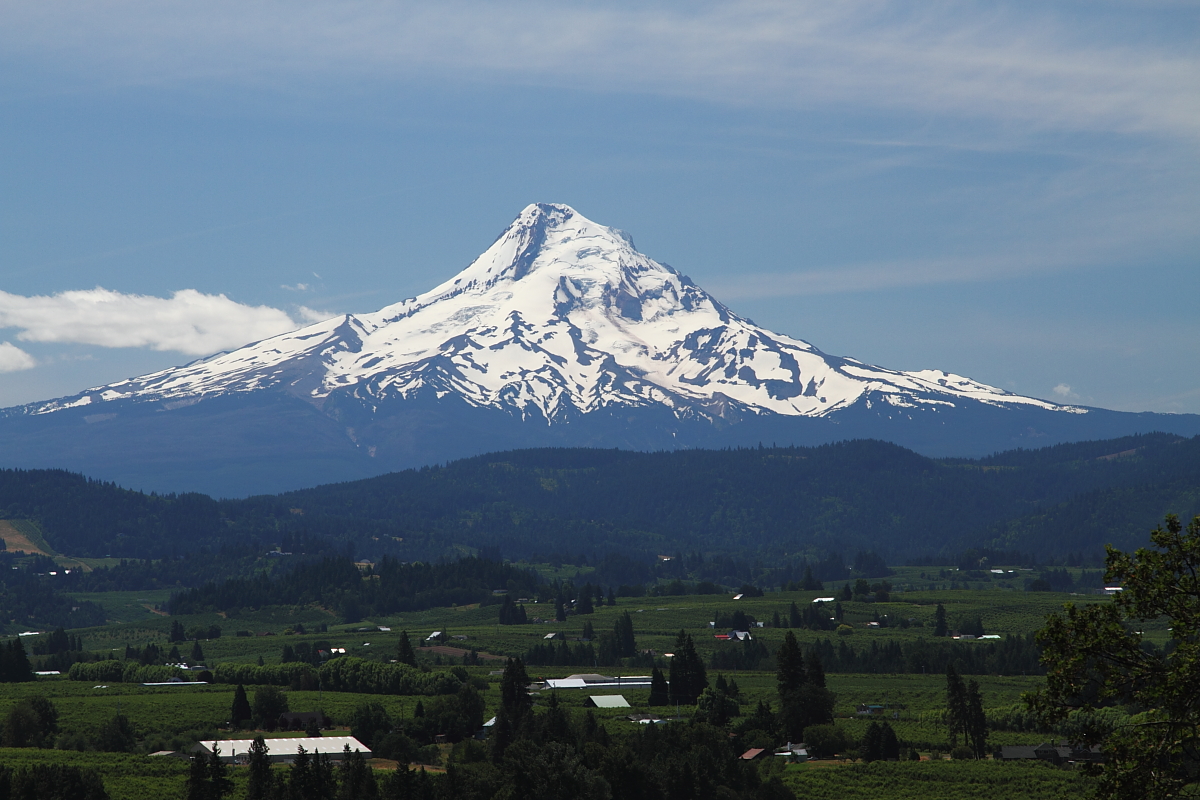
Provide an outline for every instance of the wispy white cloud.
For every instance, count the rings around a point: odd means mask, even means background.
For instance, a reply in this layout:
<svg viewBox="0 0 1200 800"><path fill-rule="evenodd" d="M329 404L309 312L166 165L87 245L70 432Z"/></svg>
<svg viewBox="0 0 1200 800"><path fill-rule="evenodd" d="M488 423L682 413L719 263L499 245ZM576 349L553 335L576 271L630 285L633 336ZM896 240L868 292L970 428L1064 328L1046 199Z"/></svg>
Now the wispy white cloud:
<svg viewBox="0 0 1200 800"><path fill-rule="evenodd" d="M544 85L658 93L732 103L803 107L836 103L859 111L896 109L957 116L1053 130L1143 132L1200 140L1200 108L1194 89L1200 81L1200 57L1189 38L1170 34L1195 16L1192 5L1095 9L1091 4L1011 4L827 2L812 0L588 5L534 1L448 0L439 3L299 0L247 3L224 0L189 5L156 0L98 0L86 3L7 3L0 6L0 48L11 57L42 59L58 68L129 82L226 80L295 86L297 80L362 76L374 80L441 77L531 82Z"/></svg>
<svg viewBox="0 0 1200 800"><path fill-rule="evenodd" d="M868 263L784 273L749 273L730 278L705 281L705 286L723 300L757 299L877 291L907 287L954 283L968 283L1017 277L1036 273L1069 268L1078 262L1043 257L984 256L934 259L915 259Z"/></svg>
<svg viewBox="0 0 1200 800"><path fill-rule="evenodd" d="M211 295L189 289L178 291L168 298L121 293L97 287L89 290L68 291L53 295L28 297L0 291L0 328L17 328L17 339L26 342L87 344L105 347L129 347L203 355L235 347L295 329L301 324L284 311L267 306L250 306L231 300L223 294ZM23 364L20 355L30 359L27 366L33 366L32 358L6 342L0 349L0 364ZM315 315L322 319L330 317L303 307L299 312L302 320L311 321Z"/></svg>
<svg viewBox="0 0 1200 800"><path fill-rule="evenodd" d="M1052 391L1056 398L1066 401L1071 400L1077 400L1080 396L1072 390L1071 386L1065 383L1060 383L1053 387Z"/></svg>
<svg viewBox="0 0 1200 800"><path fill-rule="evenodd" d="M306 323L314 323L327 320L338 315L332 312L314 309L302 305L295 308L300 318Z"/></svg>
<svg viewBox="0 0 1200 800"><path fill-rule="evenodd" d="M0 373L14 372L33 368L37 362L31 355L8 342L0 342Z"/></svg>

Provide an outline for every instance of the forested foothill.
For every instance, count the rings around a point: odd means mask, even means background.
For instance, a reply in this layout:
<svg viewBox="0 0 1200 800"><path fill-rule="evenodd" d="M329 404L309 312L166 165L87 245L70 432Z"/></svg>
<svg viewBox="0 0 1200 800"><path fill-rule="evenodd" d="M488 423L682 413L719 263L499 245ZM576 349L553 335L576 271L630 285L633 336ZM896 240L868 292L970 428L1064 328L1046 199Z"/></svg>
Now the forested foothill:
<svg viewBox="0 0 1200 800"><path fill-rule="evenodd" d="M1128 529L1142 511L1196 496L1191 455L1199 440L1148 436L1000 455L977 461L934 461L873 441L818 448L648 454L571 450L506 453L360 482L244 501L145 495L54 471L0 473L0 517L47 555L0 550L0 764L0 789L40 798L61 790L116 798L158 794L193 797L558 797L853 798L890 780L895 797L918 796L931 780L952 796L969 796L979 782L1011 787L1012 796L1082 797L1105 782L1042 763L1000 763L1001 748L1050 741L1103 743L1141 721L1154 696L1129 704L1118 686L1071 695L1072 639L1044 621L1070 599L1082 619L1100 621L1123 601L1104 594L1115 575L1136 585L1136 562L1099 558L1108 540L1143 546L1150 525ZM186 749L200 739L355 734L374 758L336 767L320 757L256 772L148 755ZM1117 620L1093 640L1123 643L1119 631L1136 631L1146 673L1188 651L1162 612ZM1099 510L1124 497L1132 507L1106 522L1098 511L1055 538L1039 527L1089 503ZM554 690L543 679L596 673L637 678L629 687ZM75 503L94 506L96 542L86 545L86 512L53 506L57 486ZM773 753L798 742L842 779ZM1021 697L1043 685L1049 667L1057 706L1030 706ZM1195 543L1173 522L1154 542L1169 549ZM588 708L590 695L618 693L630 708ZM1185 771L1193 764L1186 752L1170 763Z"/></svg>
<svg viewBox="0 0 1200 800"><path fill-rule="evenodd" d="M927 556L944 560L971 547L1025 552L1042 562L1062 561L1074 553L1087 554L1099 565L1102 542L1129 548L1169 507L1188 519L1200 510L1193 488L1200 480L1200 439L1155 434L1007 453L977 460L931 459L879 441L852 441L818 447L640 453L616 450L546 449L497 453L360 481L241 500L217 500L201 495L147 495L55 470L0 470L0 519L34 520L57 552L80 558L171 559L202 550L276 549L294 553L352 549L358 557L375 560L388 553L404 560L437 560L459 548L499 551L509 558L583 555L593 561L613 552L635 557L696 551L748 560L804 553L816 562L830 555L874 550L893 564ZM202 559L189 569L204 570Z"/></svg>

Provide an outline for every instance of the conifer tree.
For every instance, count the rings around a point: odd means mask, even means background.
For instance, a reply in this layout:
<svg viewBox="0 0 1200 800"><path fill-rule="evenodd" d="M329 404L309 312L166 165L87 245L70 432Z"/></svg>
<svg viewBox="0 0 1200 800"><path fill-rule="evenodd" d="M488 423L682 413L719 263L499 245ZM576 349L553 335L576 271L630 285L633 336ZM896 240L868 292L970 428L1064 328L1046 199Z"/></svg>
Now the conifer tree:
<svg viewBox="0 0 1200 800"><path fill-rule="evenodd" d="M880 748L880 756L881 760L896 761L900 760L900 743L893 729L888 722L884 722L881 727Z"/></svg>
<svg viewBox="0 0 1200 800"><path fill-rule="evenodd" d="M618 657L632 657L637 653L635 636L633 626L632 618L628 611L624 611L617 619L614 625L614 631L616 643L616 652Z"/></svg>
<svg viewBox="0 0 1200 800"><path fill-rule="evenodd" d="M528 691L529 679L521 659L517 658L508 658L500 683L501 703L497 716L493 738L493 759L499 762L508 746L516 739L517 733L533 703Z"/></svg>
<svg viewBox="0 0 1200 800"><path fill-rule="evenodd" d="M415 653L412 647L408 632L402 630L397 649L397 662L405 664L415 667L417 665Z"/></svg>
<svg viewBox="0 0 1200 800"><path fill-rule="evenodd" d="M249 720L254 716L243 684L237 684L231 710L231 723L236 727Z"/></svg>
<svg viewBox="0 0 1200 800"><path fill-rule="evenodd" d="M207 770L208 774L209 792L208 797L212 800L217 800L230 794L233 788L233 782L228 775L228 767L219 754L219 748L214 745L214 749L208 761Z"/></svg>
<svg viewBox="0 0 1200 800"><path fill-rule="evenodd" d="M377 796L377 786L373 770L368 766L364 757L360 751L354 749L352 753L348 744L344 746L342 764L337 768L339 786L337 793L338 800L368 800Z"/></svg>
<svg viewBox="0 0 1200 800"><path fill-rule="evenodd" d="M708 685L707 674L703 662L697 652L692 637L681 629L677 637L673 656L670 664L669 697L671 705L694 705L699 696Z"/></svg>
<svg viewBox="0 0 1200 800"><path fill-rule="evenodd" d="M661 670L655 667L652 672L650 692L648 703L649 706L661 706L668 705L670 701L667 682Z"/></svg>
<svg viewBox="0 0 1200 800"><path fill-rule="evenodd" d="M945 608L941 603L938 603L935 611L935 625L934 636L943 637L947 635L948 631Z"/></svg>
<svg viewBox="0 0 1200 800"><path fill-rule="evenodd" d="M873 719L867 727L860 745L860 756L866 763L883 759L883 734L880 724Z"/></svg>
<svg viewBox="0 0 1200 800"><path fill-rule="evenodd" d="M197 755L190 760L188 776L185 783L185 800L209 800L210 794L209 779L207 761L204 757Z"/></svg>
<svg viewBox="0 0 1200 800"><path fill-rule="evenodd" d="M273 776L268 749L262 736L258 736L254 740L248 752L248 763L247 800L267 800L271 797L273 784Z"/></svg>
<svg viewBox="0 0 1200 800"><path fill-rule="evenodd" d="M968 682L966 693L966 707L965 730L967 741L977 759L984 759L987 753L987 722L983 706L979 684L973 679Z"/></svg>
<svg viewBox="0 0 1200 800"><path fill-rule="evenodd" d="M577 614L590 614L594 613L592 593L592 588L590 584L586 584L579 593L576 602L575 610Z"/></svg>
<svg viewBox="0 0 1200 800"><path fill-rule="evenodd" d="M778 692L782 700L788 695L796 691L805 683L807 679L803 656L794 633L789 630L782 645L776 653Z"/></svg>
<svg viewBox="0 0 1200 800"><path fill-rule="evenodd" d="M969 703L967 691L953 664L948 664L947 669L947 720L949 739L951 750L958 745L958 735L967 733L967 722L969 714Z"/></svg>

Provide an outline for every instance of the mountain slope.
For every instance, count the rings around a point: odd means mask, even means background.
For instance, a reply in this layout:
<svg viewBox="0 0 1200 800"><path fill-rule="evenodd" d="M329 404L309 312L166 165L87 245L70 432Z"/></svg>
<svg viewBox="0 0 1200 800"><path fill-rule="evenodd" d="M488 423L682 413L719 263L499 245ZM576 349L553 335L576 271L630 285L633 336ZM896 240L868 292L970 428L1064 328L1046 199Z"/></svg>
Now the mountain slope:
<svg viewBox="0 0 1200 800"><path fill-rule="evenodd" d="M5 412L0 422L0 464L65 466L151 488L244 494L360 476L497 449L550 445L621 446L640 450L769 442L813 444L862 435L892 440L931 454L975 455L1020 445L1112 436L1161 429L1189 435L1200 432L1200 417L1126 415L1061 405L1012 394L960 376L934 370L899 372L825 354L807 342L773 333L735 314L680 273L637 252L627 234L592 222L565 205L528 206L488 250L458 275L421 296L366 314L335 318L187 365Z"/></svg>
<svg viewBox="0 0 1200 800"><path fill-rule="evenodd" d="M270 549L288 538L315 536L337 551L350 544L361 557L395 556L404 560L433 560L463 548L498 548L508 558L556 553L573 562L579 554L642 565L654 564L657 553L698 552L769 563L806 554L811 561L833 553L851 560L857 550L875 550L894 564L918 555L952 556L969 548L990 547L1058 558L1077 552L1097 559L1105 542L1128 550L1146 544L1146 534L1169 511L1187 518L1200 511L1200 437L1186 439L1162 434L1000 455L982 460L934 460L882 441L855 441L810 448L754 448L643 453L616 450L540 449L486 454L448 464L270 496L216 502L201 495L155 496L131 492L62 472L0 471L0 518L36 519L52 547L73 556L159 557L230 544Z"/></svg>

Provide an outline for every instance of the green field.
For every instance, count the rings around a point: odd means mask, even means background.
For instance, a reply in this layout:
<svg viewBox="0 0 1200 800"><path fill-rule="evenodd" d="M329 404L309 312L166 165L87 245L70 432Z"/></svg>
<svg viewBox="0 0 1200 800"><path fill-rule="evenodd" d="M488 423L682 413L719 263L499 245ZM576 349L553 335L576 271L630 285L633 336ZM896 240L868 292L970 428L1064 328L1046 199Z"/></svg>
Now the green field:
<svg viewBox="0 0 1200 800"><path fill-rule="evenodd" d="M169 591L97 593L78 597L102 604L112 624L78 631L87 649L122 657L126 645L170 647L168 635L173 618L188 628L220 625L222 637L200 642L208 667L225 662L278 664L284 644L327 642L363 659L393 659L401 630L408 630L415 646L434 630L448 633L448 645L506 656L522 655L551 632L561 632L570 640L581 636L586 621L598 632L611 630L619 614L630 612L639 650L654 650L661 665L681 629L692 635L705 661L721 649L740 645L714 640L710 620L737 610L769 623L776 611L786 619L791 603L805 609L815 597L833 594L829 589L821 592L775 592L735 601L730 594L621 598L615 607L598 606L594 614L568 617L567 622L498 626L498 605L442 608L345 624L323 607L275 607L229 615L209 614L172 618L154 612L169 597ZM55 704L64 735L87 730L120 713L133 723L142 753L186 747L202 736L245 737L245 732L223 730L233 704L233 685L163 687L71 681L62 676L25 684L0 684L0 720L19 699L41 694ZM858 647L932 639L935 607L942 602L951 621L980 618L988 633L1023 635L1037 630L1065 602L1108 602L1103 596L1021 592L1004 589L930 589L914 567L895 576L893 586L914 585L913 591L893 592L890 603L842 602L843 618L851 634L793 630L803 647L824 638ZM1073 773L1019 765L927 761L919 763L806 765L789 767L783 776L799 797L852 799L882 796L935 798L1083 797L1089 785ZM871 720L856 713L859 704L880 704L901 742L925 754L949 749L941 714L945 707L945 676L941 674L827 674L828 687L837 694L836 721L857 741ZM21 750L0 752L7 764L46 760L100 768L113 798L177 794L186 768L180 761L134 755ZM410 718L420 697L287 690L292 711L323 710L337 726L347 726L354 709L364 701L379 702L394 719ZM996 713L1020 703L1022 694L1037 687L1040 677L979 675L985 710ZM738 683L743 713L749 715L760 700L778 706L773 660L768 657L757 671L723 672ZM625 715L647 710L648 688L624 691L632 709L597 709L593 714L616 738L639 729ZM488 682L483 697L490 717L499 707L499 660L467 668L471 676ZM578 672L632 675L648 673L649 668L529 667L531 677L559 677ZM993 730L990 745L1037 743L1045 734ZM751 632L773 652L789 631L765 626ZM418 659L435 670L461 661L419 647ZM586 691L559 691L559 704L583 714ZM867 627L876 616L915 621L908 627ZM552 605L526 603L528 617L553 616ZM320 633L285 633L300 623L310 631L323 624L329 629ZM179 643L185 657L193 643ZM534 699L542 705L549 699L544 693Z"/></svg>

